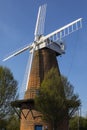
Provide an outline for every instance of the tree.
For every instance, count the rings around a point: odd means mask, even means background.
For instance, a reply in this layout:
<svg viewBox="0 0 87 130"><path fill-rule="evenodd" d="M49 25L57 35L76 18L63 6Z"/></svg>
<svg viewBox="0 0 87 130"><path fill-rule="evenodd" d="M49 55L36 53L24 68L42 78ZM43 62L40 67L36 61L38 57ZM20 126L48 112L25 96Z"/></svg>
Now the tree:
<svg viewBox="0 0 87 130"><path fill-rule="evenodd" d="M7 121L2 119L0 119L0 130L3 130L3 128L6 129Z"/></svg>
<svg viewBox="0 0 87 130"><path fill-rule="evenodd" d="M4 67L1 66L0 69L0 121L1 119L5 119L9 116L8 115L12 113L12 108L10 104L12 100L13 101L16 97L17 87L17 82L14 78L12 73L11 72L8 68Z"/></svg>
<svg viewBox="0 0 87 130"><path fill-rule="evenodd" d="M20 122L17 115L13 114L15 115L12 115L8 118L4 120L0 120L0 130L4 130L2 129L7 130L19 130L20 129L19 125L20 127Z"/></svg>
<svg viewBox="0 0 87 130"><path fill-rule="evenodd" d="M19 130L20 126L20 124L19 117L16 115L11 115L11 116L7 121L6 130Z"/></svg>
<svg viewBox="0 0 87 130"><path fill-rule="evenodd" d="M74 93L74 87L73 86L68 80L65 76L62 76L62 81L64 88L65 95L66 99L66 104L68 107L68 114L69 118L73 116L72 115L76 112L78 108L81 104L79 97L79 95Z"/></svg>
<svg viewBox="0 0 87 130"><path fill-rule="evenodd" d="M80 100L79 100L77 95L74 94L71 88L71 85L67 83L67 82L64 77L63 78L61 81L61 77L58 73L57 69L53 68L48 72L48 73L43 81L39 90L39 92L35 99L36 109L41 112L43 116L42 117L46 120L50 122L54 128L54 130L56 130L58 126L58 122L63 121L66 116L69 117L72 112L73 114L73 109L74 111L76 107L77 108L80 104ZM64 81L65 81L66 81L65 84ZM63 81L63 84L62 82Z"/></svg>
<svg viewBox="0 0 87 130"><path fill-rule="evenodd" d="M87 130L87 118L83 117L75 116L74 117L70 119L69 128L71 130L79 130L77 129L82 130Z"/></svg>

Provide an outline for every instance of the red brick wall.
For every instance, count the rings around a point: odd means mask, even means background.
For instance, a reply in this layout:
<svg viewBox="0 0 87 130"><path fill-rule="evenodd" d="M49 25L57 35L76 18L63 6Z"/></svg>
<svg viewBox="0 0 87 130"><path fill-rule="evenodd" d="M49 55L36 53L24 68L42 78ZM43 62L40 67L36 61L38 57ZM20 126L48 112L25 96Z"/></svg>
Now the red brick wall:
<svg viewBox="0 0 87 130"><path fill-rule="evenodd" d="M35 97L35 93L36 91L40 86L45 76L49 70L53 67L54 67L58 69L58 73L60 76L60 74L57 61L56 57L56 53L53 51L49 49L45 48L40 50L39 50L35 52L33 59L31 70L28 86L27 90L25 94L25 98L24 96L25 99L30 99ZM39 118L33 119L31 114L30 112L27 118L28 119L24 119L23 115L21 121L20 126L20 130L34 130L34 128L35 124L39 125L39 124L44 126L44 129L47 125L48 127L48 129L51 130L50 124L42 121L41 118ZM64 124L64 121L62 122L63 124L60 125L58 130L68 130L67 128L66 121ZM38 112L37 111L33 111L35 115L38 115ZM25 116L28 110L24 110Z"/></svg>

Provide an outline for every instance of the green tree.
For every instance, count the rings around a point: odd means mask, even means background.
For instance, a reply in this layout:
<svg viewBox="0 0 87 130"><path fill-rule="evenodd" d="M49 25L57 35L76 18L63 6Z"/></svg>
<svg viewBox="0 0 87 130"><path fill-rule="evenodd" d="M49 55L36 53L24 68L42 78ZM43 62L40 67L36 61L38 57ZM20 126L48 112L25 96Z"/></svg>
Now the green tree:
<svg viewBox="0 0 87 130"><path fill-rule="evenodd" d="M20 122L18 116L14 114L15 115L11 115L9 118L0 120L0 130L4 130L2 129L7 130L19 130L20 128Z"/></svg>
<svg viewBox="0 0 87 130"><path fill-rule="evenodd" d="M79 97L79 95L74 93L74 88L72 84L68 81L67 77L63 76L62 77L62 81L64 88L65 95L66 99L66 104L68 108L68 115L70 119L72 116L73 114L74 116L74 114L78 109L78 108L81 104Z"/></svg>
<svg viewBox="0 0 87 130"><path fill-rule="evenodd" d="M61 77L60 74L59 75L57 69L53 68L48 72L48 73L42 83L41 88L40 86L39 92L35 99L35 102L37 110L41 112L43 116L43 120L44 119L50 122L54 128L54 130L56 130L58 125L58 122L63 121L66 116L69 117L72 112L73 114L73 109L74 111L76 107L77 108L80 104L80 100L79 100L77 95L74 94L71 88L71 85L67 83L67 80L65 80L64 76L61 81ZM65 83L63 82L66 81ZM72 95L69 95L70 94Z"/></svg>
<svg viewBox="0 0 87 130"><path fill-rule="evenodd" d="M11 101L15 100L17 91L17 82L14 78L12 73L11 72L8 68L4 67L1 66L0 69L0 121L1 119L5 119L10 115L8 114L12 114L13 111L12 110L11 103L10 105Z"/></svg>
<svg viewBox="0 0 87 130"><path fill-rule="evenodd" d="M70 119L69 128L71 130L87 130L87 118L83 117L75 116L74 117Z"/></svg>
<svg viewBox="0 0 87 130"><path fill-rule="evenodd" d="M7 121L6 130L19 130L20 126L20 122L18 116L16 115L11 115L9 119Z"/></svg>
<svg viewBox="0 0 87 130"><path fill-rule="evenodd" d="M0 130L4 129L2 128L6 129L7 121L2 119L0 119Z"/></svg>

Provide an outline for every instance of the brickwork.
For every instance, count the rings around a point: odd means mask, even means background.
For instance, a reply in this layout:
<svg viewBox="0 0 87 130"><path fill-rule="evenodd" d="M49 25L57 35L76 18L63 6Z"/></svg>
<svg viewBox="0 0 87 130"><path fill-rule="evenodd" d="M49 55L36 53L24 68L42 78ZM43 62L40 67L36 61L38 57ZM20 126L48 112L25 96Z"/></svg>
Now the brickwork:
<svg viewBox="0 0 87 130"><path fill-rule="evenodd" d="M40 50L39 50L35 52L33 60L32 65L30 76L29 82L28 84L28 88L25 95L25 99L29 98L33 98L35 96L33 92L39 88L45 76L49 70L53 67L59 68L58 67L58 66L56 58L56 53L53 51L49 49L45 48Z"/></svg>
<svg viewBox="0 0 87 130"><path fill-rule="evenodd" d="M29 81L27 91L25 93L25 97L23 98L27 99L31 99L34 98L36 93L37 93L37 90L40 86L45 76L49 70L53 67L57 68L58 69L58 73L60 77L60 74L57 61L56 57L56 53L53 51L49 49L45 48L43 49L41 49L35 52L34 55L31 69ZM20 127L20 130L34 130L36 124L37 125L43 125L44 129L45 130L45 129L47 125L48 130L51 130L51 127L49 123L45 122L42 121L40 117L38 118L33 119L32 115L30 112L28 116L26 119L22 116ZM67 130L67 127L64 127L64 125L63 125L64 129L60 129L62 128L62 124L59 129L60 130ZM33 110L32 113L33 111L34 115L39 115L39 113L38 112ZM28 111L29 110L23 110L25 114L26 115ZM65 124L66 126L66 123Z"/></svg>

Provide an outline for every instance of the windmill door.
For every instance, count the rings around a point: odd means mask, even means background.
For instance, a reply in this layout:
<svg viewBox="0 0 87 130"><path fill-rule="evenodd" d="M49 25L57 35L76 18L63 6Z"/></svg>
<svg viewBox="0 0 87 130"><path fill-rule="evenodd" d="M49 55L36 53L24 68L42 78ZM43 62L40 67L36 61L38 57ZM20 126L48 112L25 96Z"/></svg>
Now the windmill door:
<svg viewBox="0 0 87 130"><path fill-rule="evenodd" d="M35 128L35 130L42 130L42 125L36 125Z"/></svg>

